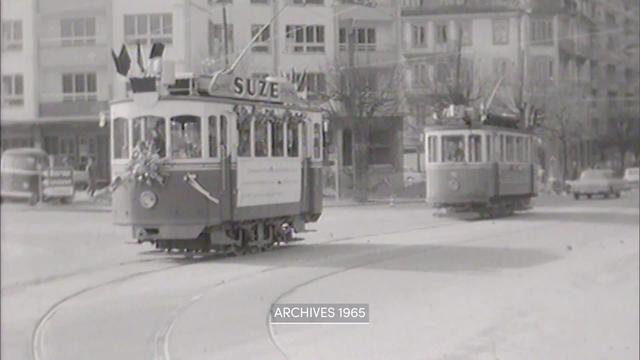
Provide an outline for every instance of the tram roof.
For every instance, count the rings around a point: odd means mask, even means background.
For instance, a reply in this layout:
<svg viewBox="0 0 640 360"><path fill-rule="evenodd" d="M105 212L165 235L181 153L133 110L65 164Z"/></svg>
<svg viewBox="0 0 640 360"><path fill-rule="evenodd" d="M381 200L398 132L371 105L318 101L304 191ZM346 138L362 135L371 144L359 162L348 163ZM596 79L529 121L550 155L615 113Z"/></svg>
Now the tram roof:
<svg viewBox="0 0 640 360"><path fill-rule="evenodd" d="M233 97L213 96L191 95L163 95L158 97L158 101L165 101L169 100L174 101L183 101L206 102L214 103L235 104L245 105L268 106L289 110L298 111L322 112L322 108L310 106L306 107L295 105L291 105L280 102L274 102ZM125 99L114 100L110 103L111 105L134 102L134 98L127 98Z"/></svg>

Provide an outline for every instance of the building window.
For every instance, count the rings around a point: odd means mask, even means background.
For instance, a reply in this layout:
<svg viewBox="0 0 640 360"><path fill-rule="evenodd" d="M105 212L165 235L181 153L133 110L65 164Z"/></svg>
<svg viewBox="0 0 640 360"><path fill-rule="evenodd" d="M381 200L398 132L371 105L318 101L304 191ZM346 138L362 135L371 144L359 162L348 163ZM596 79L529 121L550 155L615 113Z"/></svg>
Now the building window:
<svg viewBox="0 0 640 360"><path fill-rule="evenodd" d="M503 45L509 43L509 19L494 19L492 24L493 30L493 45Z"/></svg>
<svg viewBox="0 0 640 360"><path fill-rule="evenodd" d="M461 45L466 46L471 46L472 44L472 22L470 21L465 21L463 22L459 22L455 25L457 25L457 32L458 30L457 36L459 36L461 40Z"/></svg>
<svg viewBox="0 0 640 360"><path fill-rule="evenodd" d="M268 25L260 34L252 47L252 52L270 52L270 28ZM259 24L251 25L251 37L252 39L257 35L264 25Z"/></svg>
<svg viewBox="0 0 640 360"><path fill-rule="evenodd" d="M224 56L225 52L224 47L224 28L223 24L216 24L209 21L209 57L217 57ZM227 24L227 49L230 55L234 52L234 37L233 24Z"/></svg>
<svg viewBox="0 0 640 360"><path fill-rule="evenodd" d="M493 58L493 63L494 73L496 77L499 77L504 76L505 80L506 81L510 80L511 71L510 62L508 59L502 58L495 58L494 60Z"/></svg>
<svg viewBox="0 0 640 360"><path fill-rule="evenodd" d="M412 36L411 43L413 48L420 48L427 47L427 29L426 25L412 25Z"/></svg>
<svg viewBox="0 0 640 360"><path fill-rule="evenodd" d="M553 42L553 23L551 19L539 19L537 20L531 20L531 31L530 33L532 45L551 45Z"/></svg>
<svg viewBox="0 0 640 360"><path fill-rule="evenodd" d="M24 103L24 97L23 76L20 74L15 74L11 75L2 75L2 106L22 106Z"/></svg>
<svg viewBox="0 0 640 360"><path fill-rule="evenodd" d="M151 14L129 15L125 15L124 24L125 41L129 44L135 44L139 42L143 44L159 43L172 44L172 14L166 13L164 14Z"/></svg>
<svg viewBox="0 0 640 360"><path fill-rule="evenodd" d="M448 41L448 25L446 24L435 24L435 40L436 44L441 44L439 45L446 44Z"/></svg>
<svg viewBox="0 0 640 360"><path fill-rule="evenodd" d="M95 18L77 18L73 19L60 19L61 29L61 42L63 46L72 46L93 45L96 41L96 25Z"/></svg>
<svg viewBox="0 0 640 360"><path fill-rule="evenodd" d="M97 101L97 78L96 73L74 73L72 74L62 74L63 100L65 101Z"/></svg>
<svg viewBox="0 0 640 360"><path fill-rule="evenodd" d="M548 56L535 56L532 60L532 67L533 65L532 73L533 81L538 84L542 84L553 79L554 71L554 61L552 57Z"/></svg>
<svg viewBox="0 0 640 360"><path fill-rule="evenodd" d="M22 20L3 20L2 23L2 50L22 50L22 40L23 36L22 31Z"/></svg>
<svg viewBox="0 0 640 360"><path fill-rule="evenodd" d="M376 28L356 28L356 51L376 51Z"/></svg>
<svg viewBox="0 0 640 360"><path fill-rule="evenodd" d="M289 51L295 53L321 53L325 52L325 39L324 26L320 25L313 25L309 26L303 25L286 25L285 32Z"/></svg>
<svg viewBox="0 0 640 360"><path fill-rule="evenodd" d="M316 95L326 93L326 74L322 73L307 73L305 78L307 91L311 94L315 94Z"/></svg>

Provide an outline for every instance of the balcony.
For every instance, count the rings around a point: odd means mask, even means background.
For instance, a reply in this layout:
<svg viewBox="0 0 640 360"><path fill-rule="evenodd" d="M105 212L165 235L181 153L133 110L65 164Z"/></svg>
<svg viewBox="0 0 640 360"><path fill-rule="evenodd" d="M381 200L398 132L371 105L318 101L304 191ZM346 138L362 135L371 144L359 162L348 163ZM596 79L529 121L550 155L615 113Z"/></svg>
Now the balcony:
<svg viewBox="0 0 640 360"><path fill-rule="evenodd" d="M40 52L40 62L43 67L62 67L85 66L106 66L110 60L109 49L106 38L100 38L93 37L89 38L75 38L71 39L51 38L42 38L39 40Z"/></svg>
<svg viewBox="0 0 640 360"><path fill-rule="evenodd" d="M376 44L356 44L354 54L354 63L358 66L379 66L383 67L395 65L397 62L397 54L394 46L390 44L386 45ZM338 56L341 64L349 64L349 52L346 44L339 44L338 48L339 52Z"/></svg>
<svg viewBox="0 0 640 360"><path fill-rule="evenodd" d="M41 100L39 107L39 116L44 117L71 117L78 116L97 117L100 111L108 110L108 101L98 99L96 94L40 94Z"/></svg>
<svg viewBox="0 0 640 360"><path fill-rule="evenodd" d="M520 1L516 0L468 0L464 6L466 0L435 0L427 2L422 2L414 1L409 4L402 7L401 12L401 16L420 16L446 14L462 14L504 12L516 11L521 9Z"/></svg>

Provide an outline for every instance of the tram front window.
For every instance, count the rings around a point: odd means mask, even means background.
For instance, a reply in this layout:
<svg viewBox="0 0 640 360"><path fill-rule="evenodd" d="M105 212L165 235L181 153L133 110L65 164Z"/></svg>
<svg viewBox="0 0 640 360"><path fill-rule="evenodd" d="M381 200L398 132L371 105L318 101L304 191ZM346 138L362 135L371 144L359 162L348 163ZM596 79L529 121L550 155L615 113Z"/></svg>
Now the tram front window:
<svg viewBox="0 0 640 360"><path fill-rule="evenodd" d="M442 142L442 148L443 162L465 162L465 155L464 136L442 136L441 140Z"/></svg>
<svg viewBox="0 0 640 360"><path fill-rule="evenodd" d="M136 148L146 147L163 158L166 156L166 152L165 119L161 117L151 116L141 116L133 119L133 142Z"/></svg>
<svg viewBox="0 0 640 360"><path fill-rule="evenodd" d="M171 117L170 128L171 126L171 157L177 159L185 159L200 158L202 157L201 134L201 120L199 117L190 115Z"/></svg>
<svg viewBox="0 0 640 360"><path fill-rule="evenodd" d="M254 124L254 139L255 137L254 147L255 157L264 157L268 156L268 125L267 121L256 121Z"/></svg>

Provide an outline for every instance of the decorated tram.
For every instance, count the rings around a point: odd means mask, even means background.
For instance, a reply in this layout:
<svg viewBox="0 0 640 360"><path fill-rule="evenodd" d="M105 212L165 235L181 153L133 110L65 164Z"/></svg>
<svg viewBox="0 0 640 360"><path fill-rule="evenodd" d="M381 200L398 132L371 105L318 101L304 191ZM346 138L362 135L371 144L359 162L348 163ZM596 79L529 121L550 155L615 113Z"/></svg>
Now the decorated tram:
<svg viewBox="0 0 640 360"><path fill-rule="evenodd" d="M128 77L132 92L130 98L113 102L110 106L113 209L116 224L130 226L137 242L150 242L158 248L203 251L215 250L229 254L241 254L265 250L277 243L290 241L294 232L303 232L306 223L318 220L322 211L322 186L323 122L321 112L297 100L287 84L267 79L246 78L231 71L221 71L211 76L176 78L167 62L159 62L164 66L141 77ZM117 71L125 76L130 73L127 62L114 54Z"/></svg>
<svg viewBox="0 0 640 360"><path fill-rule="evenodd" d="M482 217L493 218L512 214L516 211L529 209L531 200L537 193L535 154L536 139L533 133L533 121L529 115L527 120L514 116L490 114L481 114L473 109L452 107L444 116L425 128L426 199L429 204L442 210L443 214L478 214Z"/></svg>

